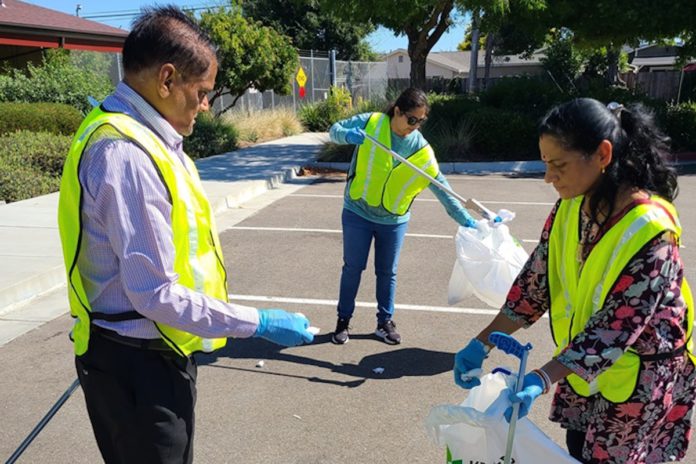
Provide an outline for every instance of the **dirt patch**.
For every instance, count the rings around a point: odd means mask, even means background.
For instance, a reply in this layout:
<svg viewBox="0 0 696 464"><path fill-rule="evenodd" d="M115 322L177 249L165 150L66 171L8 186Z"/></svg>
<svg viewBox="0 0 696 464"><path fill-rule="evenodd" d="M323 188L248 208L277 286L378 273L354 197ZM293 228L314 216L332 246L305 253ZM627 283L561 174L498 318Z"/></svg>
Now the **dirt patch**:
<svg viewBox="0 0 696 464"><path fill-rule="evenodd" d="M316 176L339 177L346 177L347 172L340 170L328 168L304 166L299 169L297 176Z"/></svg>

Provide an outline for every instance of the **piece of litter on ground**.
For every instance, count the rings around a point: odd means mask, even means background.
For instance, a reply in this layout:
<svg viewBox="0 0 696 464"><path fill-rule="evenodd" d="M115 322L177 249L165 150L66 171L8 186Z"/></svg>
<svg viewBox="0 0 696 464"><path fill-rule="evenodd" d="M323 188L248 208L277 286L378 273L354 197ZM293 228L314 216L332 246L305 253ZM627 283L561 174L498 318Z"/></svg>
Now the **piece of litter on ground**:
<svg viewBox="0 0 696 464"><path fill-rule="evenodd" d="M295 415L294 413L293 417L297 419L302 420L302 419L299 415Z"/></svg>
<svg viewBox="0 0 696 464"><path fill-rule="evenodd" d="M257 368L260 368L264 366L265 365L265 361L263 360L259 360L256 365Z"/></svg>
<svg viewBox="0 0 696 464"><path fill-rule="evenodd" d="M307 331L313 334L313 335L317 335L320 331L320 328L311 326L307 328Z"/></svg>
<svg viewBox="0 0 696 464"><path fill-rule="evenodd" d="M373 372L377 374L382 374L384 372L384 368L382 367L377 367L373 369Z"/></svg>

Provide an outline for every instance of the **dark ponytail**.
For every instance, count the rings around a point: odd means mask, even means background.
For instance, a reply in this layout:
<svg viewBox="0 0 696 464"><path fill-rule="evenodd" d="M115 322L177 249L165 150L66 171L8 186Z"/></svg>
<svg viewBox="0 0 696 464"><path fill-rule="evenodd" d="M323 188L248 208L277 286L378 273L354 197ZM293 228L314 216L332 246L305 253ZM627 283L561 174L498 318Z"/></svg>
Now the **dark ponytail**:
<svg viewBox="0 0 696 464"><path fill-rule="evenodd" d="M396 100L388 106L385 112L392 119L394 115L394 108L398 107L401 112L407 112L418 107L426 107L426 113L429 112L429 106L426 94L422 90L411 87L404 90Z"/></svg>
<svg viewBox="0 0 696 464"><path fill-rule="evenodd" d="M654 121L653 113L640 103L625 107L614 104L611 110L597 100L586 98L579 98L553 108L543 119L539 126L539 136L548 135L553 136L567 149L581 152L587 159L593 154L603 140L611 141L613 148L612 162L607 166L598 186L591 197L590 204L593 220L597 221L596 213L601 206L608 208L606 218L611 217L619 186L626 185L646 190L657 194L671 202L676 198L678 191L676 171L665 162L670 154L670 139L659 130Z"/></svg>

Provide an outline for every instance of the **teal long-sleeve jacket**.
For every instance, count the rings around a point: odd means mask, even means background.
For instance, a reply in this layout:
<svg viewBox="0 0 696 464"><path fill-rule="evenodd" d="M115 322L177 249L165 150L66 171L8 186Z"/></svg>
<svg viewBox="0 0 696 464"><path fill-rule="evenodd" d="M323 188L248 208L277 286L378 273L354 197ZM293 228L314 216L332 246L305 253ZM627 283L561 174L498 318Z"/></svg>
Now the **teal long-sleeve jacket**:
<svg viewBox="0 0 696 464"><path fill-rule="evenodd" d="M349 196L350 183L348 183L344 193L344 208L370 221L383 224L396 224L405 222L410 219L410 211L403 215L395 215L386 210L383 206L370 206L361 199L353 200ZM475 220L456 198L431 183L429 188L444 207L447 212L459 225L471 227L475 226ZM398 154L407 157L429 144L420 132L416 130L405 137L400 137L392 131L391 136L391 148ZM330 130L330 137L333 142L339 144L347 144L345 136L350 129L357 128L364 128L372 113L363 113L335 123ZM438 173L435 179L446 186L451 188L443 173ZM356 159L354 154L348 174L350 179L355 170ZM394 166L399 165L398 161L394 159Z"/></svg>

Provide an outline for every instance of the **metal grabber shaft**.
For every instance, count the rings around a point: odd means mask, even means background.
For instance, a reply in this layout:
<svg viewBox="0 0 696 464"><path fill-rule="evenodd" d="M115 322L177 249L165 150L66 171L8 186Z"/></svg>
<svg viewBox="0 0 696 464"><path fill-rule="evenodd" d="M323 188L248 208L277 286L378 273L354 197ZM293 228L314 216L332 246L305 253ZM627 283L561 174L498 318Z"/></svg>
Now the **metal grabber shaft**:
<svg viewBox="0 0 696 464"><path fill-rule="evenodd" d="M435 179L420 168L398 154L369 134L365 134L366 138L385 151L398 161L410 167L410 168L442 190L456 198L468 209L473 210L480 214L483 218L491 221L495 219L497 215L492 211L488 209L475 199L466 199Z"/></svg>

